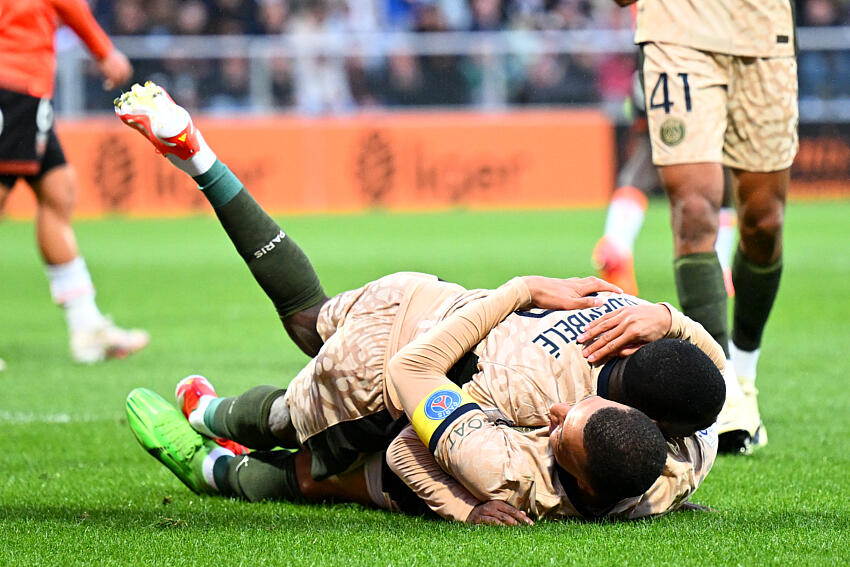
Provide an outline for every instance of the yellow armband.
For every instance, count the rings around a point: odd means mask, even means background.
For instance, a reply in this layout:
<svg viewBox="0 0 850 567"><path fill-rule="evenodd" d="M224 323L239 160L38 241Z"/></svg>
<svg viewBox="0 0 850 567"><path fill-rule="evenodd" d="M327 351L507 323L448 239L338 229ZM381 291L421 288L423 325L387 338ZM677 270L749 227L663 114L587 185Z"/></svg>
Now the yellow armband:
<svg viewBox="0 0 850 567"><path fill-rule="evenodd" d="M456 385L448 383L430 392L417 407L413 414L412 425L418 436L431 452L435 451L437 443L447 427L465 413L481 409L468 394Z"/></svg>

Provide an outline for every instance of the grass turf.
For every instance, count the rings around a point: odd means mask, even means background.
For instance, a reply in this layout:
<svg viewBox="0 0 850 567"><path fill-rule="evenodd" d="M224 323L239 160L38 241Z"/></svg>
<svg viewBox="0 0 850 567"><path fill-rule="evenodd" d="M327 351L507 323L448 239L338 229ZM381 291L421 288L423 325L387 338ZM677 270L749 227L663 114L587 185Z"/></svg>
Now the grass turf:
<svg viewBox="0 0 850 567"><path fill-rule="evenodd" d="M123 399L134 386L147 386L170 398L176 380L194 371L207 375L224 395L261 383L285 383L306 361L289 342L271 307L213 218L131 220L116 218L76 223L77 235L98 288L99 304L121 324L147 328L154 338L147 350L129 359L84 368L69 362L62 312L51 304L29 223L1 223L0 354L9 366L0 376L0 418L5 476L0 484L0 565L200 565L223 564L258 565L538 565L561 564L729 565L846 564L850 561L850 398L846 387L850 267L846 231L850 202L792 202L787 213L785 272L778 300L765 336L759 379L762 412L769 429L771 445L749 458L721 457L693 500L717 509L716 513L678 513L654 521L623 524L540 523L532 528L505 529L463 526L405 517L350 505L300 506L281 503L250 504L195 496L137 446L123 416ZM520 273L566 276L590 274L589 254L603 223L603 210L573 211L355 215L284 218L280 223L309 253L330 295L395 270L428 271L471 287L493 287ZM663 202L654 202L635 250L642 296L651 300L674 299L667 211Z"/></svg>

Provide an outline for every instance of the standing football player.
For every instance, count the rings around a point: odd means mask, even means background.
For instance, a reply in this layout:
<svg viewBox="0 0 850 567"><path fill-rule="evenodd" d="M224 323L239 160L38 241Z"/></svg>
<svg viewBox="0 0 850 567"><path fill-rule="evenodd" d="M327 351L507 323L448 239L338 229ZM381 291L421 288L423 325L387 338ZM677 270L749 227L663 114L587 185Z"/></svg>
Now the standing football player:
<svg viewBox="0 0 850 567"><path fill-rule="evenodd" d="M639 291L634 270L634 245L644 221L649 195L661 184L656 168L652 163L651 146L648 134L643 91L636 71L633 92L629 102L629 112L633 114L628 134L625 161L617 174L616 187L611 196L607 212L603 235L594 247L591 259L598 272L599 277L617 285L630 295L638 295ZM719 216L718 236L715 247L722 270L727 293L730 297L734 296L731 274L732 249L735 243L736 214L732 202L728 171L724 169L724 194Z"/></svg>
<svg viewBox="0 0 850 567"><path fill-rule="evenodd" d="M731 357L737 377L727 381L727 403L718 421L722 451L746 453L768 441L757 407L755 379L762 334L778 290L782 267L782 230L791 165L798 148L797 73L793 8L791 0L720 0L713 2L666 0L638 0L635 41L639 46L653 159L670 202L674 245L674 274L682 311L705 326ZM721 269L715 249L723 190L723 165L731 169L733 193L737 204L740 242L732 264L732 277L736 295L730 344L726 294ZM636 0L614 0L623 7Z"/></svg>
<svg viewBox="0 0 850 567"><path fill-rule="evenodd" d="M23 178L33 190L37 201L36 236L40 252L46 266L52 299L64 309L69 330L71 355L77 362L92 363L115 357L124 357L148 345L149 337L145 331L121 329L101 313L95 301L95 290L85 262L79 253L71 221L75 189L73 176L55 132L52 102L56 64L54 34L60 20L73 29L93 55L105 80L104 88L112 89L124 84L131 78L132 68L126 57L113 44L94 19L85 0L0 0L0 212L17 180Z"/></svg>

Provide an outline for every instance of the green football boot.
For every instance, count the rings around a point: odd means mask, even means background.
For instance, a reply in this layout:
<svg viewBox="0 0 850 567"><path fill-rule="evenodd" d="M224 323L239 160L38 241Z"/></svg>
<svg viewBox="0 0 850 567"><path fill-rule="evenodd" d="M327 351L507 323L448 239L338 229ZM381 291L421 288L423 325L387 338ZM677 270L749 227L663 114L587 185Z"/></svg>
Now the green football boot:
<svg viewBox="0 0 850 567"><path fill-rule="evenodd" d="M168 468L192 491L199 494L213 494L218 492L212 476L212 466L216 459L222 456L233 456L232 452L222 448L212 440L204 437L194 430L181 412L156 393L146 388L136 388L127 396L126 408L129 425L135 436L144 449Z"/></svg>

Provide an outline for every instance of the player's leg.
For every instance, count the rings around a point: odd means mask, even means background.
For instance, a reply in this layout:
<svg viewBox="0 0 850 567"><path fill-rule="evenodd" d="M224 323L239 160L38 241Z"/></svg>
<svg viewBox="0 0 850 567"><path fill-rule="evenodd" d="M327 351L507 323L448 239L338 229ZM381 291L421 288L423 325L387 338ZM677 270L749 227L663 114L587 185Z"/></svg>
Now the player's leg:
<svg viewBox="0 0 850 567"><path fill-rule="evenodd" d="M715 244L715 248L723 273L725 288L729 297L734 297L734 287L731 274L731 263L736 242L737 224L737 215L734 204L731 174L728 169L724 167L724 193L722 205L719 214L718 236Z"/></svg>
<svg viewBox="0 0 850 567"><path fill-rule="evenodd" d="M144 86L136 85L116 101L115 112L124 122L138 130L177 167L192 177L212 206L221 224L258 283L273 303L290 337L306 354L315 355L322 343L316 328L316 320L320 307L327 299L310 261L301 249L257 203L235 175L220 161L194 126L188 113L173 102L164 90L150 82Z"/></svg>
<svg viewBox="0 0 850 567"><path fill-rule="evenodd" d="M284 450L255 452L238 456L195 431L179 411L154 392L139 387L129 394L126 403L128 422L139 443L153 456L167 467L192 491L201 494L219 494L251 501L275 500L299 502L320 502L330 500L359 503L368 506L381 505L372 495L367 477L369 465L356 467L344 474L318 481L311 477L311 454L303 449L296 452Z"/></svg>
<svg viewBox="0 0 850 567"><path fill-rule="evenodd" d="M631 155L618 173L617 188L613 193L609 204L603 237L599 240L594 249L592 259L599 272L600 277L618 285L627 293L637 295L638 289L634 273L633 257L634 243L644 221L648 193L659 184L657 172L651 161L651 147L644 127L643 131L635 133L631 145Z"/></svg>
<svg viewBox="0 0 850 567"><path fill-rule="evenodd" d="M798 147L797 69L794 57L765 58L734 58L731 67L734 78L729 95L730 124L724 144L724 161L733 171L733 186L738 204L740 242L732 267L736 296L733 313L733 329L730 347L733 366L745 397L740 413L751 425L738 433L738 444L733 449L743 453L767 443L767 436L759 412L755 382L756 371L763 331L777 294L782 270L782 233L791 166Z"/></svg>
<svg viewBox="0 0 850 567"><path fill-rule="evenodd" d="M79 252L71 221L75 192L75 187L71 169L65 162L64 155L54 132L50 130L45 154L42 161L43 173L27 179L37 198L36 235L39 250L45 264L53 300L63 308L69 332L71 354L77 362L92 363L111 358L122 358L145 347L149 341L149 335L144 331L137 329L121 329L101 313L95 301L95 289L86 264Z"/></svg>
<svg viewBox="0 0 850 567"><path fill-rule="evenodd" d="M727 296L723 281L722 269L714 247L719 223L719 211L722 198L722 167L718 162L666 166L658 168L670 203L674 245L674 272L679 301L684 313L702 324L728 354Z"/></svg>
<svg viewBox="0 0 850 567"><path fill-rule="evenodd" d="M756 359L766 322L771 310L778 290L782 269L782 234L786 198L790 177L790 169L775 172L759 173L740 171L736 172L740 212L740 244L734 259L733 276L737 288L742 288L735 302L732 344L740 352L754 352ZM755 377L755 367L737 369L740 376Z"/></svg>
<svg viewBox="0 0 850 567"><path fill-rule="evenodd" d="M787 191L790 177L788 168L777 172L761 173L735 171L739 208L740 243L733 260L732 277L736 292L733 314L733 328L730 346L732 365L744 396L740 411L750 417L753 425L748 429L738 432L729 439L730 451L747 453L752 448L767 445L767 433L761 420L757 399L756 374L763 332L777 294L782 272L782 231Z"/></svg>
<svg viewBox="0 0 850 567"><path fill-rule="evenodd" d="M175 391L178 406L193 428L200 433L216 440L223 446L231 448L237 454L245 451L228 446L227 440L252 449L271 449L277 447L299 448L295 432L292 426L288 406L284 401L285 390L275 386L267 385L256 386L236 397L218 397L211 383L205 377L194 375L183 379L178 384Z"/></svg>

